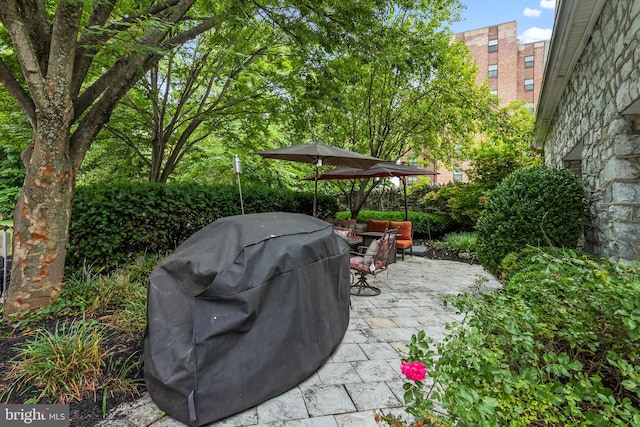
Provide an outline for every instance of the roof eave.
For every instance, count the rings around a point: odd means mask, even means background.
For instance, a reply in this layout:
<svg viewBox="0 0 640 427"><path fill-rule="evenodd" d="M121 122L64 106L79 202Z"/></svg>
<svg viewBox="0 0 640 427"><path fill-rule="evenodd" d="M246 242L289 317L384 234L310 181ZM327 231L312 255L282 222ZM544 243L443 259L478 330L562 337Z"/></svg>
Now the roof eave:
<svg viewBox="0 0 640 427"><path fill-rule="evenodd" d="M569 79L592 33L606 0L558 0L554 25L544 72L536 116L535 135L533 146L539 149L543 148L547 137L549 128Z"/></svg>

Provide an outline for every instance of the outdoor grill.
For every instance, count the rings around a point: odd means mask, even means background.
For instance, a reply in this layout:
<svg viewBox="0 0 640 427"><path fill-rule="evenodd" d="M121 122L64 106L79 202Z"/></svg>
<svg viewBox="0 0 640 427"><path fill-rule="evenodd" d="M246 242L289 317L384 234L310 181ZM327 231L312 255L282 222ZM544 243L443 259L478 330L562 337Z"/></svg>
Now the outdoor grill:
<svg viewBox="0 0 640 427"><path fill-rule="evenodd" d="M144 373L149 393L159 408L180 421L196 426L213 422L255 406L296 386L322 366L342 340L349 322L349 245L335 234L330 224L307 215L288 213L262 213L221 218L195 233L154 269L149 278L148 297L148 328L144 342Z"/></svg>

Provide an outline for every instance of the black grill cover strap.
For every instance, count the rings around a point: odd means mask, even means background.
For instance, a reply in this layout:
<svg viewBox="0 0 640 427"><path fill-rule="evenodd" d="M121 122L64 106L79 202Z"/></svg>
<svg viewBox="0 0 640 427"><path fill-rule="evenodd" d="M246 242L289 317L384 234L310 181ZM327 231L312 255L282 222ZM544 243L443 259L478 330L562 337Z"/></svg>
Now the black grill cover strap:
<svg viewBox="0 0 640 427"><path fill-rule="evenodd" d="M195 391L191 391L191 392L188 397L189 414L190 420L192 425L198 425L197 423L197 419L195 405L194 394L195 396Z"/></svg>

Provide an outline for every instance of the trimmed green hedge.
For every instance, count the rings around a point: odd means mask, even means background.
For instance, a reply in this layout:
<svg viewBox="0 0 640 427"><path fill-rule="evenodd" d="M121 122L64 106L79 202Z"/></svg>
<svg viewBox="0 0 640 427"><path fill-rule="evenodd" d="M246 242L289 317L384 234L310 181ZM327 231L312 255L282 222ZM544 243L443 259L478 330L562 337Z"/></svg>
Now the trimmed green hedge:
<svg viewBox="0 0 640 427"><path fill-rule="evenodd" d="M136 256L147 253L163 253L172 251L191 235L208 224L222 217L241 214L238 190L232 186L219 186L215 187L189 184L138 184L97 185L78 187L73 204L66 264L70 269L78 269L88 265L97 270L109 269L129 261ZM312 214L313 194L287 190L277 190L265 188L251 188L243 191L244 213L271 212L296 212ZM334 197L318 195L318 211L320 215L333 216L337 210L337 201Z"/></svg>
<svg viewBox="0 0 640 427"><path fill-rule="evenodd" d="M457 230L458 225L449 215L408 211L408 219L412 222L414 233L414 238L439 238L450 232ZM371 219L395 221L405 221L405 211L360 211L357 220L359 222L367 222ZM336 219L350 219L351 215L350 211L343 211L336 214Z"/></svg>

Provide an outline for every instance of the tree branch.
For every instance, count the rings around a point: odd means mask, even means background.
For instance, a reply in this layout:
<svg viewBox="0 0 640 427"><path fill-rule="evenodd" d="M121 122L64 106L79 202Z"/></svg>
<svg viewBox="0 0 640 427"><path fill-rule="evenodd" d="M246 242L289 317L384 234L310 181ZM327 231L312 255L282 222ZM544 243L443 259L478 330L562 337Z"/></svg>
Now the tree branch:
<svg viewBox="0 0 640 427"><path fill-rule="evenodd" d="M0 57L0 81L5 87L9 93L16 101L25 113L33 129L36 129L36 121L35 106L32 100L24 90L17 80L14 77L2 59Z"/></svg>

